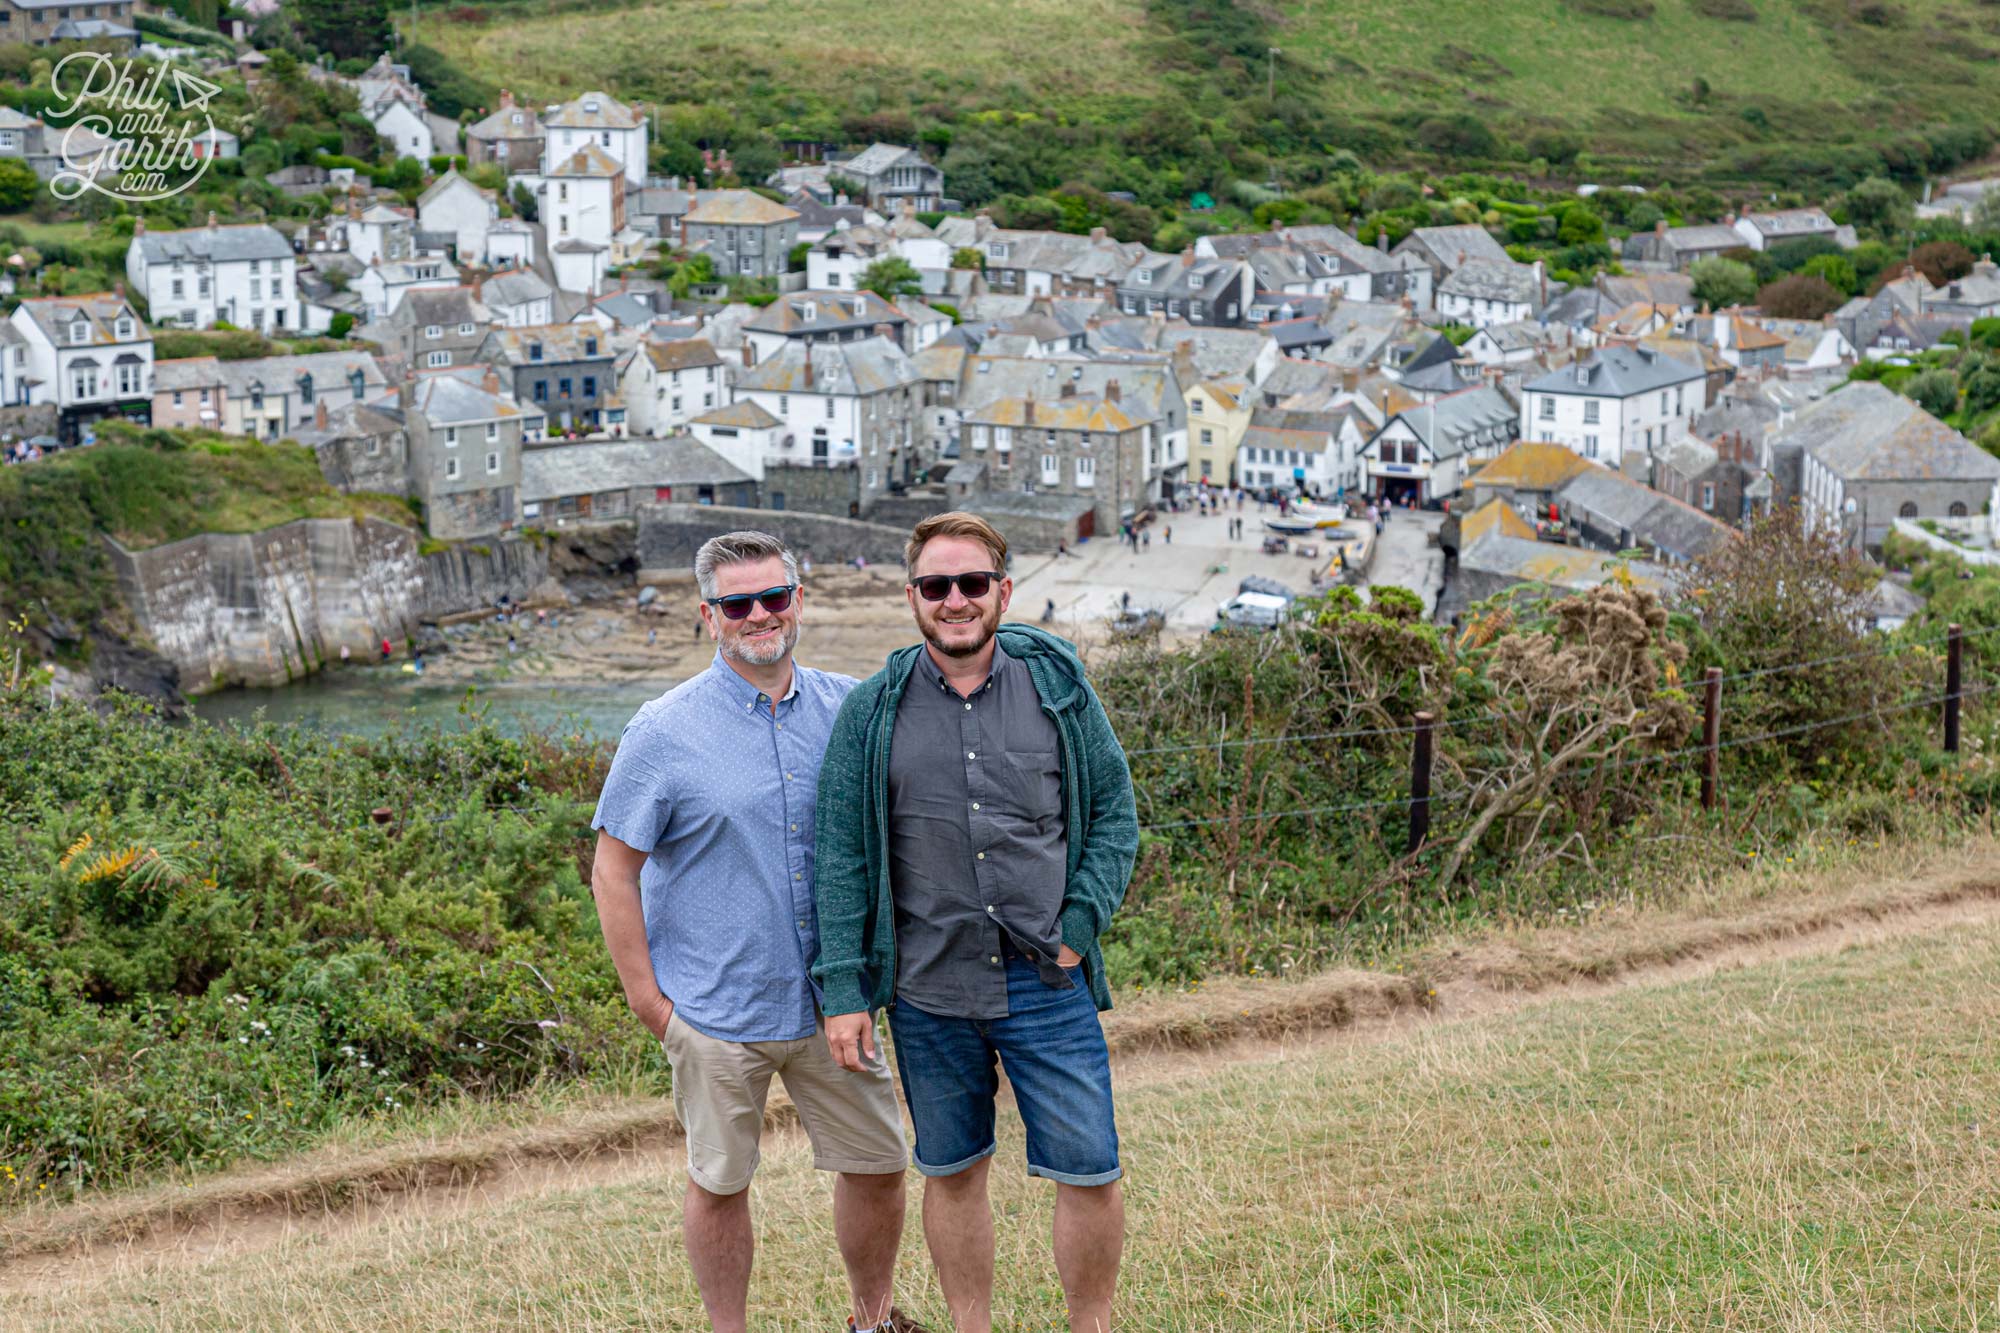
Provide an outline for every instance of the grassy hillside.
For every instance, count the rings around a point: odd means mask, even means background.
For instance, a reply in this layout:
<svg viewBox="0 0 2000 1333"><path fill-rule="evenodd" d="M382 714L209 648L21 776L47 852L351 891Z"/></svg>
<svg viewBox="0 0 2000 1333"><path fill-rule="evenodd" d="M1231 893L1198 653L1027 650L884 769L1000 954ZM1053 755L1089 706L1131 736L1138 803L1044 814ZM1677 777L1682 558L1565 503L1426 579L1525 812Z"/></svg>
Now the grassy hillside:
<svg viewBox="0 0 2000 1333"><path fill-rule="evenodd" d="M761 0L643 0L629 4L506 1L423 14L418 35L491 85L546 99L600 86L621 95L704 108L704 117L837 142L900 129L944 144L1037 116L1042 153L1079 146L1078 124L1108 130L1118 150L1070 157L1148 168L1195 166L1218 149L1243 173L1268 154L1287 179L1313 176L1313 159L1346 147L1374 165L1546 161L1594 172L1626 165L1644 179L1755 181L1794 188L1882 167L1915 175L1985 146L1940 132L1941 125L1984 125L2000 87L2000 10L1967 0L1448 0L1417 7L1302 0L1264 6L1213 0L978 0L945 9L898 0L820 0L805 8Z"/></svg>
<svg viewBox="0 0 2000 1333"><path fill-rule="evenodd" d="M2000 1097L2000 1066L1990 1058L2000 934L1989 919L1933 938L1893 941L1356 1042L1294 1048L1278 1058L1183 1058L1120 1068L1120 1122L1130 1222L1119 1327L1148 1333L1342 1329L1610 1330L1985 1328L2000 1241L1991 1221L1996 1155L1981 1112ZM513 1188L326 1226L227 1226L128 1263L88 1258L20 1287L14 1308L22 1327L52 1330L180 1326L348 1330L702 1328L680 1243L678 1165L671 1153L546 1171ZM751 1290L753 1327L801 1331L835 1326L842 1301L826 1188L798 1134L770 1138L757 1183L758 1257ZM1047 1249L1051 1190L1022 1176L1019 1120L1007 1113L993 1182L999 1218L997 1328L1050 1328L1062 1309ZM904 1307L941 1328L943 1310L912 1209L898 1280Z"/></svg>

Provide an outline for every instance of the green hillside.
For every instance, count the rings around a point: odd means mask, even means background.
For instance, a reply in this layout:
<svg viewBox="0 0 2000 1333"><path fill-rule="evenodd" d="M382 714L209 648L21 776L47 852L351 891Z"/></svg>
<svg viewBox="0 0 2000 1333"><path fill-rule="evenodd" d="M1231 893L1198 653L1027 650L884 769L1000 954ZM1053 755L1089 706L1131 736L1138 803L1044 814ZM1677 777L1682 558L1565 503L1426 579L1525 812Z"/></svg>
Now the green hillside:
<svg viewBox="0 0 2000 1333"><path fill-rule="evenodd" d="M1419 6L1300 0L1268 5L1209 0L979 0L945 8L902 0L643 0L632 4L507 2L422 13L415 35L488 86L543 100L594 87L684 110L667 137L766 153L760 136L851 141L873 137L922 138L960 158L951 189L973 201L1005 191L1045 189L1073 177L1163 204L1185 190L1275 174L1287 185L1316 183L1340 148L1375 166L1521 170L1543 162L1553 174L1825 192L1881 170L1912 181L1985 152L2000 101L2000 7L1963 0L1442 0Z"/></svg>

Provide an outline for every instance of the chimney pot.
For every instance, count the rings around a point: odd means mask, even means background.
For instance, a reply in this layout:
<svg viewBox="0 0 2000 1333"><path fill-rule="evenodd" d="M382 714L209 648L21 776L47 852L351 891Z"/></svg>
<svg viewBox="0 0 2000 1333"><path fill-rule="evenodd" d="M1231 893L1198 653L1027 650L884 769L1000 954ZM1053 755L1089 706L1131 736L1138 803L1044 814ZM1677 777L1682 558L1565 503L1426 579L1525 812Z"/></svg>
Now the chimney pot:
<svg viewBox="0 0 2000 1333"><path fill-rule="evenodd" d="M218 228L218 221L217 214L212 210L207 213L207 227L212 230Z"/></svg>
<svg viewBox="0 0 2000 1333"><path fill-rule="evenodd" d="M1121 387L1119 382L1115 377L1106 381L1104 389L1104 396L1107 401L1116 403L1121 401Z"/></svg>
<svg viewBox="0 0 2000 1333"><path fill-rule="evenodd" d="M805 387L810 390L814 385L814 367L811 347L808 343L804 350L804 369L803 378Z"/></svg>
<svg viewBox="0 0 2000 1333"><path fill-rule="evenodd" d="M145 222L143 217L135 218L134 233L135 236L141 236L145 234Z"/></svg>
<svg viewBox="0 0 2000 1333"><path fill-rule="evenodd" d="M324 431L328 425L328 412L325 400L321 398L316 401L314 417L315 427Z"/></svg>
<svg viewBox="0 0 2000 1333"><path fill-rule="evenodd" d="M747 368L755 367L754 346L746 339L743 343L741 348L742 364Z"/></svg>
<svg viewBox="0 0 2000 1333"><path fill-rule="evenodd" d="M1030 397L1024 400L1024 424L1031 427L1035 421L1035 400Z"/></svg>
<svg viewBox="0 0 2000 1333"><path fill-rule="evenodd" d="M1195 258L1193 247L1190 245L1183 250L1181 257L1181 262L1184 267L1192 267Z"/></svg>
<svg viewBox="0 0 2000 1333"><path fill-rule="evenodd" d="M1073 381L1064 381L1059 388L1059 398L1067 399L1075 397L1075 386Z"/></svg>
<svg viewBox="0 0 2000 1333"><path fill-rule="evenodd" d="M1655 221L1654 234L1659 237L1664 237L1667 229L1666 219L1662 218Z"/></svg>

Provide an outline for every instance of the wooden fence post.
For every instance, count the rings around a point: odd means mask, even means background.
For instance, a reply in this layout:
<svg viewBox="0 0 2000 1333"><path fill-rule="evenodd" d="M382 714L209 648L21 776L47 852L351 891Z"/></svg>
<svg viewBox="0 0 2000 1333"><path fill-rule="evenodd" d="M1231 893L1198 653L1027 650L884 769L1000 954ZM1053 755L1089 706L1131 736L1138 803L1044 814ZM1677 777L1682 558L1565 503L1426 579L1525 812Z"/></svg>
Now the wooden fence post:
<svg viewBox="0 0 2000 1333"><path fill-rule="evenodd" d="M1427 836L1430 817L1430 803L1435 715L1430 712L1418 712L1415 716L1416 728L1414 736L1411 777L1411 797L1406 854L1414 854L1421 846Z"/></svg>
<svg viewBox="0 0 2000 1333"><path fill-rule="evenodd" d="M1701 801L1704 809L1711 810L1716 807L1718 796L1720 715L1722 672L1720 667L1711 666L1706 670L1703 733L1703 766L1701 784Z"/></svg>
<svg viewBox="0 0 2000 1333"><path fill-rule="evenodd" d="M1960 745L1960 709L1962 685L1962 626L1956 622L1948 626L1946 681L1943 719L1944 723L1944 750L1948 753L1957 753Z"/></svg>

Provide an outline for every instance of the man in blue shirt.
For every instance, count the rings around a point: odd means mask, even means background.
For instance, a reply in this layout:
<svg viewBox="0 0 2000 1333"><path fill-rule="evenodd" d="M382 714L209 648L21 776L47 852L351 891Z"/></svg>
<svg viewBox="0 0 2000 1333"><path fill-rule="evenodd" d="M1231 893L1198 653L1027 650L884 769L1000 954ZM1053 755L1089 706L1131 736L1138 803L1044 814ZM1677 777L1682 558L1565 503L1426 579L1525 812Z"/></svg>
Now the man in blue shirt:
<svg viewBox="0 0 2000 1333"><path fill-rule="evenodd" d="M813 879L815 801L821 761L835 716L854 679L794 665L803 601L796 561L779 539L759 532L733 532L707 541L695 557L702 621L719 646L710 668L641 708L621 737L592 825L600 831L592 878L604 935L631 1009L662 1044L673 1070L673 1094L688 1144L689 1180L684 1202L684 1244L715 1333L743 1333L753 1246L748 1196L771 1078L781 1076L812 1143L816 1167L837 1173L834 1228L850 1282L854 1329L906 1333L919 1328L891 1307L891 1280L903 1223L907 1150L889 1071L879 1056L858 1071L840 1068L829 1054L809 966L818 951Z"/></svg>

